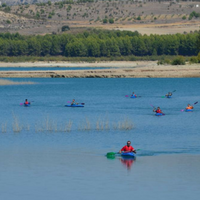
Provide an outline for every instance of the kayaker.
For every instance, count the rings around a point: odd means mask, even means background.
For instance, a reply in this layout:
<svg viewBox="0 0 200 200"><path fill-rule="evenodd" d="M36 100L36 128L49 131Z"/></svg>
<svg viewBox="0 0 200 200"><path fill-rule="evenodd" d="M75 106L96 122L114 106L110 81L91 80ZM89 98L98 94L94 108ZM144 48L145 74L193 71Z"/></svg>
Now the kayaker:
<svg viewBox="0 0 200 200"><path fill-rule="evenodd" d="M24 104L26 105L30 104L30 101L29 103L27 99L26 98Z"/></svg>
<svg viewBox="0 0 200 200"><path fill-rule="evenodd" d="M71 105L75 105L76 103L74 98L71 103Z"/></svg>
<svg viewBox="0 0 200 200"><path fill-rule="evenodd" d="M168 92L168 94L164 95L167 97L172 96L172 92Z"/></svg>
<svg viewBox="0 0 200 200"><path fill-rule="evenodd" d="M194 107L192 105L188 104L186 108L188 110L189 109L193 109Z"/></svg>
<svg viewBox="0 0 200 200"><path fill-rule="evenodd" d="M133 92L131 96L133 97L133 96L137 97L137 95Z"/></svg>
<svg viewBox="0 0 200 200"><path fill-rule="evenodd" d="M75 102L75 99L73 99L71 103L71 105L77 105L79 104Z"/></svg>
<svg viewBox="0 0 200 200"><path fill-rule="evenodd" d="M162 109L161 111L160 107L157 107L157 109L154 108L153 112L160 113L162 113Z"/></svg>
<svg viewBox="0 0 200 200"><path fill-rule="evenodd" d="M136 151L131 145L131 141L127 141L127 145L122 148L119 152L119 153L124 152L132 152L136 153Z"/></svg>

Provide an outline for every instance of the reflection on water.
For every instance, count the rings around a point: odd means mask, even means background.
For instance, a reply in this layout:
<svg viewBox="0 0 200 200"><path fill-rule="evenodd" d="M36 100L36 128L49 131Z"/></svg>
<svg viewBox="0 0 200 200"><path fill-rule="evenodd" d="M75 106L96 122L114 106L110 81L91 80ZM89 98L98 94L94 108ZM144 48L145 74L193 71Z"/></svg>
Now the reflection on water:
<svg viewBox="0 0 200 200"><path fill-rule="evenodd" d="M136 159L134 158L128 158L123 157L119 158L119 159L124 166L129 170L130 170L132 166Z"/></svg>

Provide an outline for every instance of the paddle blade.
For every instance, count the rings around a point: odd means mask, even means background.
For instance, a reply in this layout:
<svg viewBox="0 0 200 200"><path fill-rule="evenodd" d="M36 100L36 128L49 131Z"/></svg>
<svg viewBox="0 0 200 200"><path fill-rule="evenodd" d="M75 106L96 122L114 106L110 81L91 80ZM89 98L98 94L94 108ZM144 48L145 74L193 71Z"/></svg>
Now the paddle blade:
<svg viewBox="0 0 200 200"><path fill-rule="evenodd" d="M195 104L199 103L198 102L198 101L194 103Z"/></svg>
<svg viewBox="0 0 200 200"><path fill-rule="evenodd" d="M106 154L107 158L111 158L111 159L115 158L115 153L114 152L110 152Z"/></svg>
<svg viewBox="0 0 200 200"><path fill-rule="evenodd" d="M85 103L81 103L81 105L85 105Z"/></svg>
<svg viewBox="0 0 200 200"><path fill-rule="evenodd" d="M180 111L183 112L185 110L183 109Z"/></svg>
<svg viewBox="0 0 200 200"><path fill-rule="evenodd" d="M23 105L25 103L20 103L20 105Z"/></svg>
<svg viewBox="0 0 200 200"><path fill-rule="evenodd" d="M67 101L67 103L71 103L71 101Z"/></svg>
<svg viewBox="0 0 200 200"><path fill-rule="evenodd" d="M172 91L175 92L176 92L176 90Z"/></svg>
<svg viewBox="0 0 200 200"><path fill-rule="evenodd" d="M129 95L125 95L125 97L129 97Z"/></svg>

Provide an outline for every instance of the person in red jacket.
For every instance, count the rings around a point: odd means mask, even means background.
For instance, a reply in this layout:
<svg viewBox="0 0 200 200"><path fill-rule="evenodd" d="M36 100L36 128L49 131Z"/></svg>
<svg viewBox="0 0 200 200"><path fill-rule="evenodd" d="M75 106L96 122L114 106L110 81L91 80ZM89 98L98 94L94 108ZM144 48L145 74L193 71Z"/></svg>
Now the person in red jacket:
<svg viewBox="0 0 200 200"><path fill-rule="evenodd" d="M123 150L123 152L132 152L136 153L136 151L131 145L131 141L127 141L127 145L122 148L119 152L120 154Z"/></svg>
<svg viewBox="0 0 200 200"><path fill-rule="evenodd" d="M154 108L153 112L160 113L162 113L162 109L161 111L160 107L157 107L157 109Z"/></svg>
<svg viewBox="0 0 200 200"><path fill-rule="evenodd" d="M30 101L29 103L27 99L26 98L24 104L27 105L31 104L30 103Z"/></svg>

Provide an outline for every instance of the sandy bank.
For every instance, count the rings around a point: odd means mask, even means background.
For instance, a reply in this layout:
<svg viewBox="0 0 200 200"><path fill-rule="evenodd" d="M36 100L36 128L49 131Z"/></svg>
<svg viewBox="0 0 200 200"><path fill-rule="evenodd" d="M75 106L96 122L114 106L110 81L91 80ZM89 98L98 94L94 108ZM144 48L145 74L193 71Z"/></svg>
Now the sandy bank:
<svg viewBox="0 0 200 200"><path fill-rule="evenodd" d="M150 62L112 62L90 63L68 63L62 62L63 65L74 65L74 67L87 66L89 65L94 67L96 66L117 67L119 68L104 69L100 69L94 70L96 69L86 70L60 70L36 71L0 71L0 78L7 77L35 77L70 78L140 78L144 77L145 78L168 77L200 77L200 64L191 64L193 65L188 64L179 66L165 65L160 65L158 66L156 61L152 61ZM47 66L53 63L40 63ZM26 63L23 64L26 65ZM32 63L29 64L32 65Z"/></svg>
<svg viewBox="0 0 200 200"><path fill-rule="evenodd" d="M0 79L0 85L22 85L31 84L35 84L32 82L21 82L13 81L2 79Z"/></svg>
<svg viewBox="0 0 200 200"><path fill-rule="evenodd" d="M51 61L53 62L30 62L16 63L12 63L0 62L0 67L38 67L67 67L65 68L70 67L133 67L139 65L149 64L152 62L148 61L140 61L136 62L128 61L118 61L100 62L94 62L90 63L86 62L69 62L61 61L55 62Z"/></svg>

